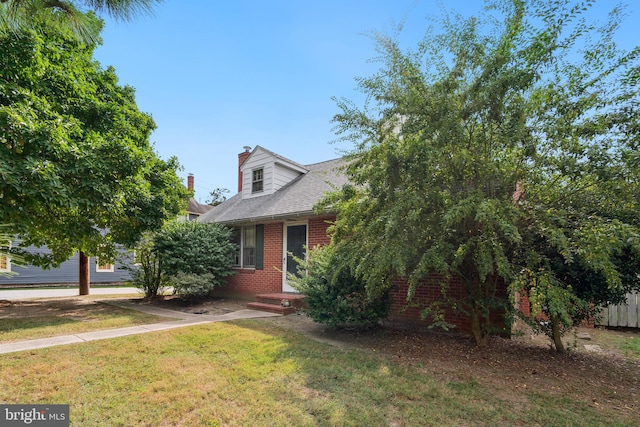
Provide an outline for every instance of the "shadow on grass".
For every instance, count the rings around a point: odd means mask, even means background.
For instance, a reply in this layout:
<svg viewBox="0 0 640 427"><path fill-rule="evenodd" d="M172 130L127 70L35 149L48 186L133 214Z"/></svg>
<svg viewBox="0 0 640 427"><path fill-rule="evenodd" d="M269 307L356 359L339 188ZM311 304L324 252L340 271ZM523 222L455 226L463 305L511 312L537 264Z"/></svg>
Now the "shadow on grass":
<svg viewBox="0 0 640 427"><path fill-rule="evenodd" d="M343 349L310 340L298 333L278 328L267 322L237 321L232 324L266 336L271 345L265 346L253 361L254 375L274 379L270 391L282 407L292 408L288 416L293 425L303 425L311 422L318 425L515 425L524 424L569 425L578 418L589 425L612 421L609 417L581 402L563 398L563 411L552 411L547 407L548 401L540 402L538 391L534 393L525 392L520 396L507 398L474 378L463 375L455 380L443 381L427 374L419 368L401 364L387 355L376 354L376 350ZM620 417L619 425L626 425L624 417ZM274 369L273 363L280 367Z"/></svg>
<svg viewBox="0 0 640 427"><path fill-rule="evenodd" d="M65 299L28 300L0 303L0 342L24 340L76 333L115 327L125 327L149 322L159 321L159 317L121 308L94 300L79 298L63 298Z"/></svg>
<svg viewBox="0 0 640 427"><path fill-rule="evenodd" d="M637 418L592 408L571 398L556 399L548 390L540 400L540 390L497 390L481 377L455 372L444 379L381 351L388 342L381 335L379 344L360 349L341 348L316 341L269 320L245 320L210 324L33 351L26 358L23 352L0 357L0 401L9 403L32 402L69 402L74 425L199 425L268 426L438 426L479 425L503 426L522 425L637 425ZM561 410L550 410L555 400L563 402Z"/></svg>

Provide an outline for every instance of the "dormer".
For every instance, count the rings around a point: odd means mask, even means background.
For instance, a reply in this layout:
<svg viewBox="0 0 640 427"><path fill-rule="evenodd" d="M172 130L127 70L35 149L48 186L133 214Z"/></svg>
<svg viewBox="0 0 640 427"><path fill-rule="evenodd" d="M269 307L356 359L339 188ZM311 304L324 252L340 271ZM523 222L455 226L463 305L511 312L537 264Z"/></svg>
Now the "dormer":
<svg viewBox="0 0 640 427"><path fill-rule="evenodd" d="M257 145L249 154L249 147L245 147L245 152L239 155L239 189L242 193L242 199L246 199L256 197L272 194L298 177L308 172L308 169L301 165L263 148Z"/></svg>

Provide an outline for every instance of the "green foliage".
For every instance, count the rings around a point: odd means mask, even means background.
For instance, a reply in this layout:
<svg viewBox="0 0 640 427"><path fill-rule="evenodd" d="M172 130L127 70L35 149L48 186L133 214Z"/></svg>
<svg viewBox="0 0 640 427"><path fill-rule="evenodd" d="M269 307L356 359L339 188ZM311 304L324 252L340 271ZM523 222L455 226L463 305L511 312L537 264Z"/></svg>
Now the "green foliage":
<svg viewBox="0 0 640 427"><path fill-rule="evenodd" d="M132 277L131 281L133 285L144 291L146 298L156 298L168 285L166 277L162 271L160 263L153 244L153 234L147 231L135 248L134 266L127 266L130 272Z"/></svg>
<svg viewBox="0 0 640 427"><path fill-rule="evenodd" d="M229 193L229 190L225 188L217 188L215 189L209 193L209 197L211 197L205 203L212 206L216 206L220 204L226 200L226 193Z"/></svg>
<svg viewBox="0 0 640 427"><path fill-rule="evenodd" d="M236 247L231 241L231 230L219 224L211 223L173 221L168 224L153 237L153 244L162 268L163 272L174 285L176 292L182 297L188 298L207 295L217 286L224 285L224 278L232 274L233 256Z"/></svg>
<svg viewBox="0 0 640 427"><path fill-rule="evenodd" d="M150 13L154 3L158 3L162 0L58 0L54 1L42 0L0 0L0 34L9 34L13 32L19 32L23 29L38 29L43 21L71 31L81 41L88 44L94 44L98 42L101 28L91 16L80 11L88 8L99 13L106 13L115 18L129 20L138 14Z"/></svg>
<svg viewBox="0 0 640 427"><path fill-rule="evenodd" d="M630 338L622 344L622 349L626 350L627 351L635 357L639 359L640 359L640 337L635 337L637 338Z"/></svg>
<svg viewBox="0 0 640 427"><path fill-rule="evenodd" d="M333 246L314 247L309 253L307 260L298 260L298 275L293 275L289 273L288 280L292 287L305 295L306 312L314 321L334 327L350 327L365 328L376 324L379 320L388 317L391 303L388 291L376 297L369 296L364 282L355 278L348 268L339 265L338 260L340 255L335 252Z"/></svg>
<svg viewBox="0 0 640 427"><path fill-rule="evenodd" d="M43 264L57 265L78 252L113 260L115 244L133 245L145 230L160 228L164 221L174 218L184 207L188 194L176 173L179 166L175 157L167 161L159 159L148 139L155 126L151 116L137 110L133 88L120 86L113 68L102 69L92 58L94 46L80 43L70 30L42 21L35 30L21 28L10 34L0 33L0 165L0 192L3 201L0 205L0 222L11 224L12 230L22 241L23 245L48 246L53 252L51 259L42 260ZM99 27L103 24L93 16L86 16Z"/></svg>
<svg viewBox="0 0 640 427"><path fill-rule="evenodd" d="M210 295L214 287L214 283L216 279L213 274L201 274L201 275L179 272L170 278L174 288L174 292L182 299L188 301L197 301Z"/></svg>
<svg viewBox="0 0 640 427"><path fill-rule="evenodd" d="M479 345L485 345L493 310L510 310L509 296L499 293L497 284L504 280L515 291L536 289L535 298L543 313L566 326L572 324L591 300L615 298L630 285L618 262L624 251L634 265L640 257L640 150L638 96L640 84L639 48L627 53L617 49L613 36L621 18L621 9L614 9L605 25L590 24L582 16L589 5L574 2L506 0L488 3L487 16L466 18L450 13L437 22L443 29L441 34L428 33L416 49L404 52L395 37L374 34L382 63L380 71L371 77L358 79L359 87L368 97L363 108L345 100L336 100L342 112L333 117L340 140L353 142L346 172L353 184L328 196L319 207L339 209L333 241L357 277L367 282L372 296L390 288L394 276L409 279L409 302L420 282L434 273L462 283L467 297L455 302L457 309L470 315L473 335ZM566 268L582 275L598 274L600 279L588 284L584 279L566 283Z"/></svg>

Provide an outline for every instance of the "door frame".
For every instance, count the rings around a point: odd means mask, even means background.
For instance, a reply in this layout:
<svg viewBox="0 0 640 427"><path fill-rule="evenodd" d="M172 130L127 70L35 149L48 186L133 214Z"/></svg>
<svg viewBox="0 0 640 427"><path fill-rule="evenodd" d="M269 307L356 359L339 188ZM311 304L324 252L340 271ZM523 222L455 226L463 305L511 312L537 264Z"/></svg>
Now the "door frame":
<svg viewBox="0 0 640 427"><path fill-rule="evenodd" d="M309 229L308 220L303 221L290 221L284 223L283 232L283 248L282 271L282 292L299 293L299 292L287 284L287 260L288 256L287 249L287 242L288 226L297 226L304 225L306 226L305 237L305 245L308 249Z"/></svg>

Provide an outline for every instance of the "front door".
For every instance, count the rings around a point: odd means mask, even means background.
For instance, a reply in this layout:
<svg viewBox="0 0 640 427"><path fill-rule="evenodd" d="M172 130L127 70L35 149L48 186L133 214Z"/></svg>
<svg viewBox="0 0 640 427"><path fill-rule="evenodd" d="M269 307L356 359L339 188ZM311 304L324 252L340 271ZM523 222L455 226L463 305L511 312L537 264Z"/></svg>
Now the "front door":
<svg viewBox="0 0 640 427"><path fill-rule="evenodd" d="M285 224L284 235L283 279L282 292L298 292L287 284L287 273L297 274L297 264L293 257L294 256L300 259L305 259L305 248L307 245L307 223L297 223L293 224Z"/></svg>

